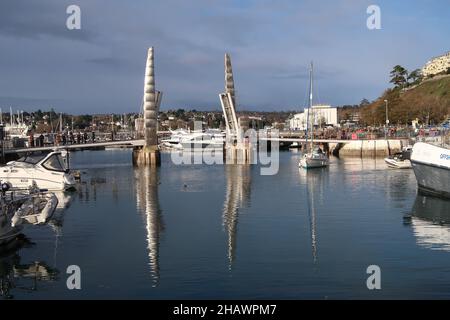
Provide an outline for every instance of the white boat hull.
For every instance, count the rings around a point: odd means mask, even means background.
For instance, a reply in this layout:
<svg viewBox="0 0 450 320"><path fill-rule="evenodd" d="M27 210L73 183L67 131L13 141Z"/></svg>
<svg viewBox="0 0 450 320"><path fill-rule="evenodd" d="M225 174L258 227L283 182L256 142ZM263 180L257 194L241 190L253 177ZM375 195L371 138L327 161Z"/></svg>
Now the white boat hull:
<svg viewBox="0 0 450 320"><path fill-rule="evenodd" d="M6 166L0 167L0 180L11 184L13 188L20 189L27 189L35 186L40 189L45 189L53 191L58 191L67 190L75 187L76 183L75 179L71 173L62 165L62 161L61 152L52 152L47 155L26 156L16 161L8 162Z"/></svg>
<svg viewBox="0 0 450 320"><path fill-rule="evenodd" d="M392 168L403 169L412 168L411 162L408 160L397 160L390 158L385 158L384 160L387 165Z"/></svg>
<svg viewBox="0 0 450 320"><path fill-rule="evenodd" d="M411 161L418 185L419 189L423 192L439 196L450 197L450 149L442 148L432 145L418 142L414 145L411 157Z"/></svg>
<svg viewBox="0 0 450 320"><path fill-rule="evenodd" d="M27 189L33 186L33 180L39 189L45 189L51 191L62 191L74 188L75 184L65 182L66 179L51 180L46 178L42 178L34 177L32 178L24 176L13 176L1 176L0 180L5 181L9 183L16 189Z"/></svg>
<svg viewBox="0 0 450 320"><path fill-rule="evenodd" d="M300 161L300 166L307 169L310 168L319 168L328 166L329 162L328 158L324 157L317 158L309 157L304 156Z"/></svg>

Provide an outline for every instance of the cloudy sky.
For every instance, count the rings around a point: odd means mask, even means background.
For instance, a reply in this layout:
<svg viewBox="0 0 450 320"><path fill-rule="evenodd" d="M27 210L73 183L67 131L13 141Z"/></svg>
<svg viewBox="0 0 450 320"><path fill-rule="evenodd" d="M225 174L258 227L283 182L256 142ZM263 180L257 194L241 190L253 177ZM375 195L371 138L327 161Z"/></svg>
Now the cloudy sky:
<svg viewBox="0 0 450 320"><path fill-rule="evenodd" d="M157 88L164 92L162 108L191 108L211 110L220 110L218 95L224 88L223 61L225 52L229 52L232 58L239 109L256 110L299 110L305 105L308 82L308 64L313 59L316 70L317 102L335 105L359 103L363 98L374 99L388 86L388 73L395 64L400 64L409 69L419 68L430 58L450 50L450 0L397 1L335 0L324 1L310 0L166 0L162 1L148 0L119 1L109 0L34 0L1 0L0 5L0 106L5 110L11 105L16 109L29 110L54 108L58 111L79 113L139 112L143 91L143 78L147 48L155 46L155 65ZM66 25L66 7L76 3L81 9L81 30L67 30ZM366 26L367 8L372 3L381 7L381 30L369 30Z"/></svg>

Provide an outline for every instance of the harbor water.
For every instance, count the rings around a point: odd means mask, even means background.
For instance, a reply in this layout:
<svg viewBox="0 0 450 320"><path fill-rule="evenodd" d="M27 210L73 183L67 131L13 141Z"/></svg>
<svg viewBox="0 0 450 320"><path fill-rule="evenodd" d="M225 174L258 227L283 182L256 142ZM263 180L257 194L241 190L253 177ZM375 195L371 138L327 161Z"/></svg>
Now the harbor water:
<svg viewBox="0 0 450 320"><path fill-rule="evenodd" d="M75 192L57 194L60 202L52 221L44 226L26 226L23 232L26 237L0 251L0 278L3 298L26 299L106 299L113 298L162 299L319 299L450 298L450 201L418 195L414 171L387 169L382 159L362 158L332 158L328 168L305 171L297 166L302 153L292 151L280 152L278 175L260 176L259 165L173 165L169 153L163 153L160 169L134 168L131 163L131 150L113 150L75 152L71 154L71 165L81 171L82 180ZM68 290L67 285L67 267L77 265L81 271L81 289ZM369 290L366 283L369 276L366 269L373 264L380 267L381 290Z"/></svg>

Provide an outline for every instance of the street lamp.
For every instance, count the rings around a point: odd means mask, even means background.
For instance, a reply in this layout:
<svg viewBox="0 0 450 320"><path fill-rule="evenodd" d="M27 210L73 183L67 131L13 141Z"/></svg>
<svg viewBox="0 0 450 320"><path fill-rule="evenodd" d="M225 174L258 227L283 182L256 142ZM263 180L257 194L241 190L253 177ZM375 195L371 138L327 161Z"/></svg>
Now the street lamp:
<svg viewBox="0 0 450 320"><path fill-rule="evenodd" d="M387 130L389 122L388 115L388 100L384 100L384 101L386 105L386 119L385 134L385 139L387 139Z"/></svg>

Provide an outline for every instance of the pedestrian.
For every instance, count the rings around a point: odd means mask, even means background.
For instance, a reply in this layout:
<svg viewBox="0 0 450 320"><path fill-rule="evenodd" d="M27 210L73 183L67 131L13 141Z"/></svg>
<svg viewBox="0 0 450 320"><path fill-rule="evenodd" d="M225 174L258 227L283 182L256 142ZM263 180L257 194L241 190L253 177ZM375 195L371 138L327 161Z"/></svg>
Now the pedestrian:
<svg viewBox="0 0 450 320"><path fill-rule="evenodd" d="M42 147L44 147L44 135L42 134L41 133L38 139L39 141L39 146Z"/></svg>
<svg viewBox="0 0 450 320"><path fill-rule="evenodd" d="M67 138L65 133L63 133L62 136L62 144L65 145L66 145L67 141Z"/></svg>
<svg viewBox="0 0 450 320"><path fill-rule="evenodd" d="M95 143L95 132L93 131L92 130L91 135L92 143Z"/></svg>
<svg viewBox="0 0 450 320"><path fill-rule="evenodd" d="M29 137L29 147L34 147L34 136L32 132L30 132Z"/></svg>
<svg viewBox="0 0 450 320"><path fill-rule="evenodd" d="M77 132L77 138L76 136L77 142L77 144L80 144L81 142L81 136L80 132Z"/></svg>
<svg viewBox="0 0 450 320"><path fill-rule="evenodd" d="M83 133L83 138L84 142L82 143L87 143L88 141L88 135L86 131Z"/></svg>

